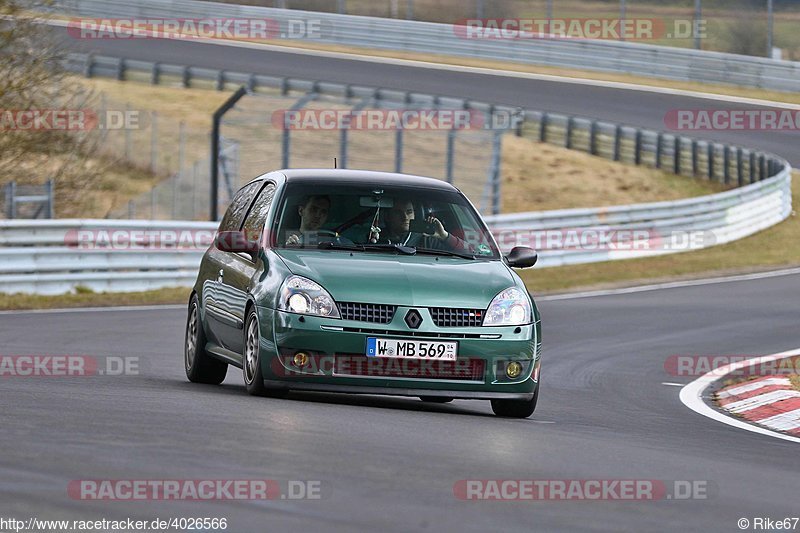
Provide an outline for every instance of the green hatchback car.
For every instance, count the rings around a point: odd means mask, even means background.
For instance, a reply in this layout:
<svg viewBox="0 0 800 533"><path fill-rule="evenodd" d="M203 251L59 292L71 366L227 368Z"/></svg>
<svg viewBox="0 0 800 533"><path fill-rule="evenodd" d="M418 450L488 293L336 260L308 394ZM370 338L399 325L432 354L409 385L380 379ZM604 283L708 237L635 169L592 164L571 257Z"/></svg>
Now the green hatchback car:
<svg viewBox="0 0 800 533"><path fill-rule="evenodd" d="M253 395L283 397L291 390L412 396L441 404L456 399L488 399L498 416L525 418L535 412L539 391L541 328L539 310L514 269L534 266L537 256L534 249L519 247L504 256L472 203L456 188L444 181L423 177L363 170L281 170L260 176L237 191L220 224L214 244L205 253L189 304L185 341L185 371L191 382L218 384L224 380L229 364L242 369L246 390Z"/></svg>

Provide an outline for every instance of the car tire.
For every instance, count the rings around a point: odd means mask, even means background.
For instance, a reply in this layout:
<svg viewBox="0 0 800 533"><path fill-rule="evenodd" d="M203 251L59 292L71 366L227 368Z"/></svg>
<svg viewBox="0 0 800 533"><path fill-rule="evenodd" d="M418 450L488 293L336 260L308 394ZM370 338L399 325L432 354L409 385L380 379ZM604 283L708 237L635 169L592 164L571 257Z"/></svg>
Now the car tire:
<svg viewBox="0 0 800 533"><path fill-rule="evenodd" d="M288 390L282 389L273 389L265 386L261 363L260 342L260 326L257 313L255 307L251 307L246 317L244 332L244 347L242 357L242 361L243 377L247 393L256 396L263 396L277 398L283 398L288 394Z"/></svg>
<svg viewBox="0 0 800 533"><path fill-rule="evenodd" d="M207 340L205 334L199 310L199 299L195 293L190 300L186 327L184 349L184 364L187 377L190 382L217 385L223 382L227 374L228 364L216 359L205 350Z"/></svg>
<svg viewBox="0 0 800 533"><path fill-rule="evenodd" d="M491 404L494 414L500 417L511 418L527 418L533 414L537 406L540 384L537 384L536 390L531 400L491 400Z"/></svg>
<svg viewBox="0 0 800 533"><path fill-rule="evenodd" d="M420 400L424 402L435 403L447 403L451 402L455 399L451 397L445 397L423 396L419 396Z"/></svg>

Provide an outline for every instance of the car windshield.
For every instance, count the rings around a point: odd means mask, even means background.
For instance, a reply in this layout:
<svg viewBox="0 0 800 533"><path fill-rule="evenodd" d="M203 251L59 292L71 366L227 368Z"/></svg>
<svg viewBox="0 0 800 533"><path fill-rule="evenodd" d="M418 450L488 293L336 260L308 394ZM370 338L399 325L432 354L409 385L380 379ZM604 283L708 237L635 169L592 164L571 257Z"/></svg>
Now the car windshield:
<svg viewBox="0 0 800 533"><path fill-rule="evenodd" d="M455 191L416 187L403 187L368 184L364 185L305 181L301 183L288 183L280 208L274 244L276 248L336 249L361 252L379 252L460 257L470 259L499 259L500 255L492 238L479 216L463 195Z"/></svg>

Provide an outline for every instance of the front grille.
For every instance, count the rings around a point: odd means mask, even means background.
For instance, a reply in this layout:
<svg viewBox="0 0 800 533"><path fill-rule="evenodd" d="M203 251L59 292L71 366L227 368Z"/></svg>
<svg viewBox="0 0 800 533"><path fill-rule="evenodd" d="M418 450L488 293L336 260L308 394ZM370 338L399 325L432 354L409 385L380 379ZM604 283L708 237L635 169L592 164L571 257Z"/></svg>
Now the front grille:
<svg viewBox="0 0 800 533"><path fill-rule="evenodd" d="M448 308L435 307L430 309L430 313L434 322L437 327L477 327L482 325L484 314L484 310L478 309L470 309Z"/></svg>
<svg viewBox="0 0 800 533"><path fill-rule="evenodd" d="M387 324L391 322L396 311L397 307L393 305L376 304L356 303L342 302L338 304L342 319L347 320Z"/></svg>
<svg viewBox="0 0 800 533"><path fill-rule="evenodd" d="M344 354L336 356L334 367L334 375L345 376L385 378L397 378L439 380L450 380L484 382L485 366L485 361L481 359L465 358L454 361L444 361L398 358L367 357L361 354Z"/></svg>

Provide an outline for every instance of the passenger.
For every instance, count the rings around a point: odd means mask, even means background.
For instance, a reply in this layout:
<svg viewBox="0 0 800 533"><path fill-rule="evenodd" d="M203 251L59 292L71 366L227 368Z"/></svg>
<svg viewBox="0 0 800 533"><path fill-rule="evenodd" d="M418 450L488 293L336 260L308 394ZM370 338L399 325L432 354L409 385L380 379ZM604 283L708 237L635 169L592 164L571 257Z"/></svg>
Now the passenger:
<svg viewBox="0 0 800 533"><path fill-rule="evenodd" d="M286 241L286 246L302 246L307 243L311 243L316 244L318 233L327 220L331 205L330 197L326 195L310 195L303 198L298 207L298 211L301 221L299 230L295 231L291 231Z"/></svg>
<svg viewBox="0 0 800 533"><path fill-rule="evenodd" d="M430 225L431 232L424 233L411 231L411 222L416 219L414 203L411 199L397 198L393 206L386 211L386 227L383 231L383 235L380 242L424 248L442 249L469 253L473 253L470 246L464 241L449 233L439 219L431 215L424 220Z"/></svg>

